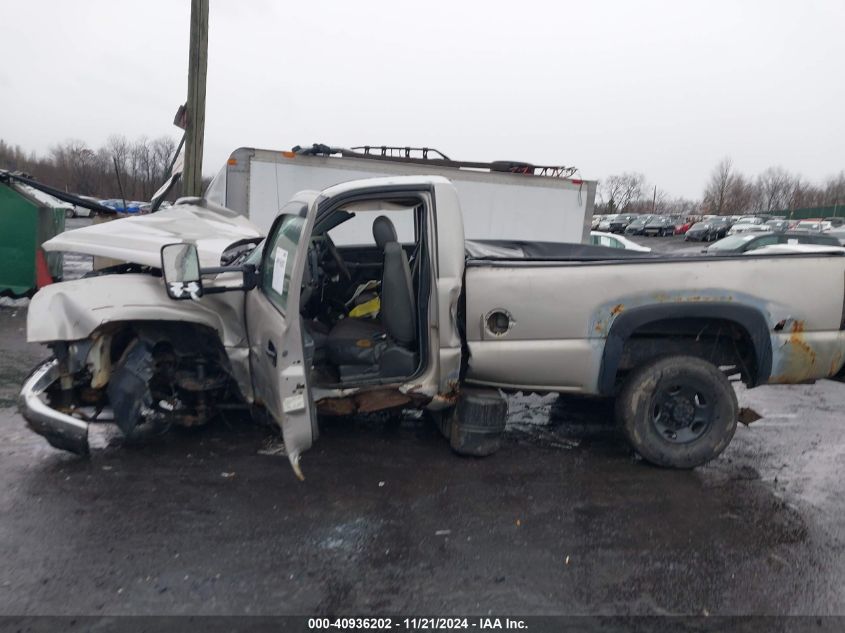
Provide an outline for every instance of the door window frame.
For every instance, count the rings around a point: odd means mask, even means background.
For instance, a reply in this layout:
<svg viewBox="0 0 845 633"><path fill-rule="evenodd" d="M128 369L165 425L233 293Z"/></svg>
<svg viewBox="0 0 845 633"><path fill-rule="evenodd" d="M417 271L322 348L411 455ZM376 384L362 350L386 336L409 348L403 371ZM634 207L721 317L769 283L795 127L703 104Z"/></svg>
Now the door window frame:
<svg viewBox="0 0 845 633"><path fill-rule="evenodd" d="M288 311L288 300L296 256L302 246L302 235L307 224L307 206L301 203L288 203L274 221L262 247L259 269L258 289L281 315L286 318ZM288 218L295 218L301 222L298 239L294 250L288 250L288 257L285 272L286 286L281 294L270 288L272 293L268 291L268 283L272 285L272 268L275 255L277 236L283 229L282 225ZM278 298L283 296L284 304Z"/></svg>
<svg viewBox="0 0 845 633"><path fill-rule="evenodd" d="M329 198L318 199L314 226L318 227L325 216L352 202L384 200L394 200L403 198L416 200L416 207L422 207L422 213L415 216L415 246L419 244L418 255L425 254L419 265L419 281L416 296L418 351L420 362L416 371L410 376L398 380L403 383L413 380L428 369L432 344L430 333L431 308L435 293L437 270L436 266L437 248L436 239L432 239L432 235L436 236L437 228L436 201L434 187L430 185L411 187L399 185L375 187L370 189L361 189ZM397 380L374 378L354 383L338 383L326 387L351 386L360 386L372 384L395 384Z"/></svg>

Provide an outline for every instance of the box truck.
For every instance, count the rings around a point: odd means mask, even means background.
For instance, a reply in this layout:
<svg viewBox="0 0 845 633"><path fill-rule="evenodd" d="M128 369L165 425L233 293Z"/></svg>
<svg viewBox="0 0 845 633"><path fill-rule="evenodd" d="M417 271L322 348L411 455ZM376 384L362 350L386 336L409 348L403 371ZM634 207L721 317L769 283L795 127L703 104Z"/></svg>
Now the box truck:
<svg viewBox="0 0 845 633"><path fill-rule="evenodd" d="M208 200L243 214L266 233L282 206L298 192L304 190L322 190L332 185L354 180L384 176L439 175L450 179L461 197L464 228L466 239L505 239L535 241L588 242L597 183L575 177L576 168L561 166L539 166L514 161L473 162L452 160L437 150L426 148L366 146L343 149L318 144L307 148L295 147L290 151L276 151L242 147L235 150L208 187L204 197ZM363 244L372 241L369 226L352 224L335 240L342 245ZM411 234L413 227L396 226L400 236L407 232Z"/></svg>

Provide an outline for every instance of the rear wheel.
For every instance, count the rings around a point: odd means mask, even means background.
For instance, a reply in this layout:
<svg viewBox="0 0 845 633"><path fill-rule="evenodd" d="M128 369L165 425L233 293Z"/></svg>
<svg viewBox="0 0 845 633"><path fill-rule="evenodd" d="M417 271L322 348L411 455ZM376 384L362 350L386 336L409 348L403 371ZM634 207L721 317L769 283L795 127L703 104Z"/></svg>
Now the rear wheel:
<svg viewBox="0 0 845 633"><path fill-rule="evenodd" d="M722 372L713 364L694 356L672 356L655 360L635 370L627 379L616 402L616 416L629 442L644 459L659 466L687 469L701 465L717 457L729 444L736 430L738 415L738 405L734 390Z"/></svg>

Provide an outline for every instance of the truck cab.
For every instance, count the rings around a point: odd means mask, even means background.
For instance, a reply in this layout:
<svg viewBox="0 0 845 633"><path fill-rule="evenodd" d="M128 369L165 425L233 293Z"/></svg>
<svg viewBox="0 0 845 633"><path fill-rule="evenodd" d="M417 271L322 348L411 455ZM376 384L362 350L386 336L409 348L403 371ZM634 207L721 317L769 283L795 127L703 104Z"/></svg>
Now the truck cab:
<svg viewBox="0 0 845 633"><path fill-rule="evenodd" d="M247 260L258 269L257 287L246 294L245 315L254 397L282 427L287 452L298 474L299 454L311 446L317 434L316 413L343 414L412 404L448 403L456 389L460 367L460 337L457 327L457 304L463 272L463 234L456 194L445 178L376 178L364 186L337 185L318 194L306 193L288 203L274 223L264 243ZM333 239L344 232L362 243L338 248Z"/></svg>

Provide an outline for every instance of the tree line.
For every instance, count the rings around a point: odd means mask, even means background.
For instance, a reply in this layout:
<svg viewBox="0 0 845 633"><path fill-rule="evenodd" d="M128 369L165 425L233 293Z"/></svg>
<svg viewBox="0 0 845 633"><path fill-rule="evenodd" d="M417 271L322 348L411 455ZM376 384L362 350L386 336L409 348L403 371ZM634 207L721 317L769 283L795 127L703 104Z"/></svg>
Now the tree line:
<svg viewBox="0 0 845 633"><path fill-rule="evenodd" d="M845 214L845 170L819 183L814 183L781 167L770 167L753 177L747 176L736 169L730 158L723 158L711 171L700 199L674 198L659 188L650 186L642 173L630 172L610 176L599 182L599 199L596 206L596 213L657 213L677 215L709 214L722 215L785 212L806 208L842 205Z"/></svg>
<svg viewBox="0 0 845 633"><path fill-rule="evenodd" d="M664 189L650 185L642 173L628 172L609 176L599 182L596 213L657 213L678 215L709 214L727 215L794 210L802 208L841 205L845 208L845 170L819 183L813 183L780 167L770 167L754 177L747 176L736 169L730 158L724 158L712 169L700 199L670 196ZM0 139L0 169L26 172L45 184L77 194L105 198L121 198L148 201L165 179L177 145L173 137L163 136L153 139L143 136L131 141L122 135L111 135L101 147L95 149L78 140L67 140L52 147L46 156L38 156L33 152L27 154L20 146L13 146ZM118 186L118 175L123 191Z"/></svg>
<svg viewBox="0 0 845 633"><path fill-rule="evenodd" d="M148 201L168 176L168 170L178 143L172 137L164 136L153 139L142 136L132 141L121 135L111 135L105 144L96 149L79 140L68 140L53 146L46 156L38 156L33 152L27 153L18 145L13 146L0 139L0 169L25 172L41 182L74 194L106 198Z"/></svg>

